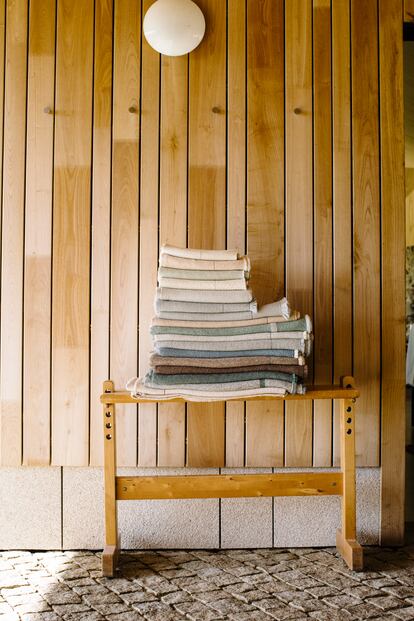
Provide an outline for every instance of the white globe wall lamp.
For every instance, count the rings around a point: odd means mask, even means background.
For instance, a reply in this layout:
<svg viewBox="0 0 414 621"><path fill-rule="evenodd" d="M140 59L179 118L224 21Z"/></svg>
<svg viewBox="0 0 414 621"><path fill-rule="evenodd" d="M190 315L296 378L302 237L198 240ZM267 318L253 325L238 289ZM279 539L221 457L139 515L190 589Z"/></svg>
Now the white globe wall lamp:
<svg viewBox="0 0 414 621"><path fill-rule="evenodd" d="M148 44L158 52L167 56L179 56L189 53L197 47L203 38L205 31L205 20L202 11L192 0L157 0L146 12L143 23L143 31Z"/></svg>

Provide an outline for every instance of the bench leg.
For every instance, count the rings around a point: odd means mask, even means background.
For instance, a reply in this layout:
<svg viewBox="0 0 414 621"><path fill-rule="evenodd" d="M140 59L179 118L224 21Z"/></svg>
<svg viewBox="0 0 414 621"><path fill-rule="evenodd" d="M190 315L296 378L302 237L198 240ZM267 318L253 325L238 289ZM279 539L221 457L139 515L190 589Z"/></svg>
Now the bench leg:
<svg viewBox="0 0 414 621"><path fill-rule="evenodd" d="M338 550L350 569L356 571L361 571L363 568L363 549L356 540L356 492L355 469L355 405L353 401L343 399L340 403L340 428L341 450L341 468L343 476L342 517L342 529L337 531L336 544Z"/></svg>
<svg viewBox="0 0 414 621"><path fill-rule="evenodd" d="M104 576L114 577L117 565L118 549L117 515L116 496L116 449L115 426L115 404L104 404L103 411L104 455L104 488L105 522L105 545L102 557L102 571ZM104 392L111 392L114 388L113 382L107 381L104 384Z"/></svg>

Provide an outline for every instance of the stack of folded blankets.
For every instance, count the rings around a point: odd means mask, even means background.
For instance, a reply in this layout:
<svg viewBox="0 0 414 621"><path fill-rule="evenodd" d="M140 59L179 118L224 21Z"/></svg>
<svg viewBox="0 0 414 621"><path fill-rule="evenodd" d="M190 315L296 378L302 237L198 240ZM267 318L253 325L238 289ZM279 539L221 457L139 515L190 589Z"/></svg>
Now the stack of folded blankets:
<svg viewBox="0 0 414 621"><path fill-rule="evenodd" d="M212 401L248 398L254 396L274 396L304 392L303 379L307 376L306 356L310 354L312 339L312 325L309 316L301 318L297 312L291 313L286 298L259 308L248 283L250 272L250 262L247 256L239 257L237 251L197 250L163 246L160 254L154 318L151 327L154 350L150 358L150 369L144 378L132 378L126 386L134 397L164 400L180 397L191 401Z"/></svg>

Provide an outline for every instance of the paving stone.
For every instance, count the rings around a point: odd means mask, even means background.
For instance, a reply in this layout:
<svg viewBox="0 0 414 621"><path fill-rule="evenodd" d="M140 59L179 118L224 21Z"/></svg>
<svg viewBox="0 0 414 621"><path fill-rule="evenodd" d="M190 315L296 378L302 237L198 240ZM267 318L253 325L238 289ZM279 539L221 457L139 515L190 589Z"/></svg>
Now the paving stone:
<svg viewBox="0 0 414 621"><path fill-rule="evenodd" d="M58 616L55 612L49 612L31 613L26 613L21 616L22 621L61 621L62 617Z"/></svg>
<svg viewBox="0 0 414 621"><path fill-rule="evenodd" d="M53 609L59 616L64 617L70 614L75 613L86 612L91 608L85 603L79 603L77 604L65 604L53 605Z"/></svg>
<svg viewBox="0 0 414 621"><path fill-rule="evenodd" d="M382 588L382 591L391 595L402 599L408 597L413 596L413 588L409 586L405 585L399 585L397 586L387 586Z"/></svg>
<svg viewBox="0 0 414 621"><path fill-rule="evenodd" d="M345 610L336 610L332 609L330 610L322 610L309 613L309 617L318 621L353 621L358 618L350 612Z"/></svg>
<svg viewBox="0 0 414 621"><path fill-rule="evenodd" d="M138 619L142 619L146 618L142 616L136 611L129 611L131 612L126 612L118 614L109 614L105 617L107 621L137 621Z"/></svg>
<svg viewBox="0 0 414 621"><path fill-rule="evenodd" d="M245 603L233 598L227 598L225 599L221 599L209 602L209 605L216 610L223 614L245 612L253 610L251 606Z"/></svg>
<svg viewBox="0 0 414 621"><path fill-rule="evenodd" d="M396 618L404 620L410 620L414 619L414 606L409 606L409 607L391 611L391 614L395 616Z"/></svg>
<svg viewBox="0 0 414 621"><path fill-rule="evenodd" d="M379 608L383 610L390 610L394 608L397 608L401 606L401 601L393 596L379 596L381 597L370 598L368 601Z"/></svg>
<svg viewBox="0 0 414 621"><path fill-rule="evenodd" d="M233 621L285 621L305 619L320 621L357 621L367 619L371 621L414 620L414 546L399 550L366 548L367 570L359 574L349 571L333 548L317 550L251 550L139 551L122 555L118 576L114 579L102 578L100 555L88 552L65 552L0 554L0 621L58 621L127 621L143 619L150 621L174 621L178 620L207 621L226 619Z"/></svg>
<svg viewBox="0 0 414 621"><path fill-rule="evenodd" d="M230 613L227 617L236 621L271 621L272 617L262 611L258 610L254 610L247 612L241 613L239 612L234 615Z"/></svg>
<svg viewBox="0 0 414 621"><path fill-rule="evenodd" d="M154 594L141 590L137 590L137 591L120 594L120 598L127 604L131 605L135 603L143 602L147 602L156 600Z"/></svg>
<svg viewBox="0 0 414 621"><path fill-rule="evenodd" d="M174 604L184 602L194 601L193 597L188 593L184 591L175 591L161 596L161 601L167 604Z"/></svg>
<svg viewBox="0 0 414 621"><path fill-rule="evenodd" d="M213 610L200 602L184 602L173 605L175 609L192 620L197 621L212 621L218 619L224 619L224 617L215 610Z"/></svg>
<svg viewBox="0 0 414 621"><path fill-rule="evenodd" d="M337 595L324 598L323 597L323 601L329 605L335 608L344 609L354 606L358 605L361 601L361 600L352 596L348 594L343 594L341 595Z"/></svg>

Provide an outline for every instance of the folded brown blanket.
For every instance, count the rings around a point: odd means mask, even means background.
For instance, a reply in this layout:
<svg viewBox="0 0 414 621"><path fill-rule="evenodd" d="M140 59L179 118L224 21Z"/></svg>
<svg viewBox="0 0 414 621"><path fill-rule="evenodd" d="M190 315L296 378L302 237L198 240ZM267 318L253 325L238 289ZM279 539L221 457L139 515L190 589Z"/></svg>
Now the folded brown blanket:
<svg viewBox="0 0 414 621"><path fill-rule="evenodd" d="M241 372L262 371L270 371L287 373L291 373L303 378L307 377L308 365L295 365L269 364L242 366L237 366L232 363L231 366L223 367L180 366L158 365L153 367L156 373L166 375L191 373L192 374L215 374L222 373L224 369L228 372L229 371Z"/></svg>
<svg viewBox="0 0 414 621"><path fill-rule="evenodd" d="M301 356L295 358L291 357L282 357L262 355L256 356L235 356L230 359L217 357L211 358L178 357L172 356L162 356L153 352L150 357L150 363L151 367L160 366L177 366L181 367L186 366L211 367L216 368L227 368L230 366L241 366L260 365L273 364L293 366L304 365L306 360Z"/></svg>

